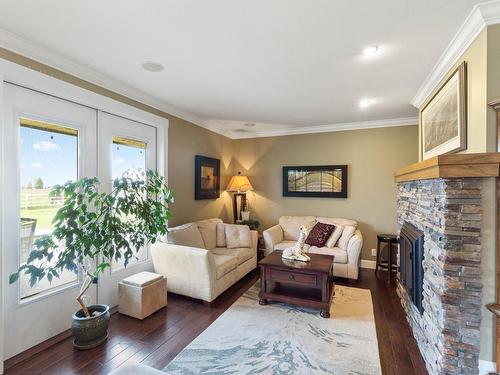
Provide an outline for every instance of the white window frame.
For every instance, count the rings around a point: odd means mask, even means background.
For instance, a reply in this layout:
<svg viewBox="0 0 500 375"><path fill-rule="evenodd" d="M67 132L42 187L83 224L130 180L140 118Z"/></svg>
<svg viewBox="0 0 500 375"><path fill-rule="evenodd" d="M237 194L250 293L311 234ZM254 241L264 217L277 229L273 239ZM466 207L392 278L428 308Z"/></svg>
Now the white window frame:
<svg viewBox="0 0 500 375"><path fill-rule="evenodd" d="M17 112L15 117L22 118L26 118L58 125L78 130L77 143L77 151L78 155L77 162L77 178L82 178L82 172L85 168L85 159L81 153L82 147L81 143L86 139L87 129L81 124L64 122L54 118L49 118L26 112ZM82 273L79 269L76 281L54 287L35 295L21 299L21 287L20 282L16 283L17 295L17 305L22 306L47 298L56 294L64 292L70 289L74 289L79 288L82 281ZM20 175L19 171L16 180L16 190L19 192L21 188ZM21 265L20 254L20 250L17 253L17 264ZM20 200L19 196L16 196L16 206L20 207ZM21 152L18 144L17 149L17 154L20 156ZM18 133L20 130L20 125L18 125Z"/></svg>

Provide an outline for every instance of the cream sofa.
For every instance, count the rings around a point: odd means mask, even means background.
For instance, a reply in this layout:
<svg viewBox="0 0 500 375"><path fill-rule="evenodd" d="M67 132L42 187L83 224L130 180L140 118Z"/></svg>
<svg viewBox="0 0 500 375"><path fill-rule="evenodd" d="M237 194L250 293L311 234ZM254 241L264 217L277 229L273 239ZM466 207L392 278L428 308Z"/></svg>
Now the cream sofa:
<svg viewBox="0 0 500 375"><path fill-rule="evenodd" d="M213 300L257 266L257 245L258 235L256 231L250 231L248 226L240 225L225 224L219 219L208 219L171 228L170 227L167 237L158 241L152 245L151 250L155 272L164 275L167 279L168 291L209 302Z"/></svg>
<svg viewBox="0 0 500 375"><path fill-rule="evenodd" d="M263 235L267 254L275 250L283 250L288 247L292 247L298 239L300 226L304 225L310 228L312 228L316 222L320 222L335 225L335 229L327 242L327 246L319 248L314 246L305 245L305 249L310 253L317 254L325 254L334 255L334 276L348 278L352 280L358 280L359 270L360 254L363 242L363 238L361 232L357 229L358 223L353 220L338 218L319 217L313 216L282 216L279 220L279 224L272 227L264 231Z"/></svg>

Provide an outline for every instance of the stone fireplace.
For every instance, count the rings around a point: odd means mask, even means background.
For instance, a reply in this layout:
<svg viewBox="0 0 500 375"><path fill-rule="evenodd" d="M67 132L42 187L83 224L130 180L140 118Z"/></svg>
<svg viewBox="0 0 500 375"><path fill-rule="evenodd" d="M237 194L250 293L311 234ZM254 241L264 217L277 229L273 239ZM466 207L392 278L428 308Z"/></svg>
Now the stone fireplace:
<svg viewBox="0 0 500 375"><path fill-rule="evenodd" d="M430 374L477 374L480 339L482 281L481 259L482 245L482 195L483 179L478 177L460 177L461 173L446 173L446 167L432 171L423 166L427 161L406 168L395 173L398 184L398 221L400 230L405 223L409 223L424 234L423 257L423 293L421 311L415 306L402 282L398 279L397 291L420 350ZM437 157L430 164L439 165L450 158L460 155ZM419 169L416 174L412 169ZM424 176L421 180L418 173Z"/></svg>

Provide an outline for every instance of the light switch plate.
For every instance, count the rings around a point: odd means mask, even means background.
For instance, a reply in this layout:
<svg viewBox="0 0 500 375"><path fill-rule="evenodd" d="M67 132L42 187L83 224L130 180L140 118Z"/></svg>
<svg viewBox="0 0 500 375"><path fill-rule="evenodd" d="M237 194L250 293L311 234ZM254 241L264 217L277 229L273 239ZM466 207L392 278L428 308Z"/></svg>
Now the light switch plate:
<svg viewBox="0 0 500 375"><path fill-rule="evenodd" d="M373 257L374 256L375 258L377 250L376 249L372 249L371 252Z"/></svg>

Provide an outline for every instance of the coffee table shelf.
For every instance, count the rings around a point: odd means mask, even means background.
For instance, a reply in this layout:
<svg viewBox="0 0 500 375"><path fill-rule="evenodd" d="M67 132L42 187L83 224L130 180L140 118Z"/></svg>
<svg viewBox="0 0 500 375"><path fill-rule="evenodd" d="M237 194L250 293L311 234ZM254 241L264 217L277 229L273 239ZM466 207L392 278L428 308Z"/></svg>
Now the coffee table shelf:
<svg viewBox="0 0 500 375"><path fill-rule="evenodd" d="M259 295L259 304L266 305L269 300L313 308L317 308L321 310L320 315L325 318L330 317L330 306L334 293L333 270L333 256L316 254L309 254L311 261L306 263L304 262L284 260L281 256L282 251L275 251L259 262L261 273L261 289Z"/></svg>

